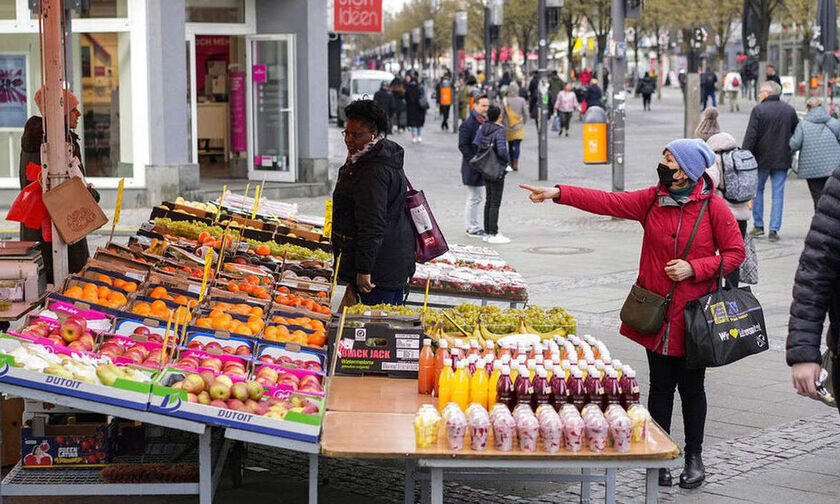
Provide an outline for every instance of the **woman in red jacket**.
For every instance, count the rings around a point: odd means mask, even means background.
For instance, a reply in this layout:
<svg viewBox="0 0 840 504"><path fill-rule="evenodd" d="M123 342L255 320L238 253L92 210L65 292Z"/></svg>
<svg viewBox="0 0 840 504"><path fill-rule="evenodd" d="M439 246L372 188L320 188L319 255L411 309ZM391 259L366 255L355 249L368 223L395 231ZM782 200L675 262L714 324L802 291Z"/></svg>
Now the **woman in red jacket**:
<svg viewBox="0 0 840 504"><path fill-rule="evenodd" d="M669 433L675 389L679 389L682 402L685 436L685 468L680 477L680 486L686 488L699 487L705 476L701 455L707 406L704 385L705 369L690 369L686 367L684 336L684 308L687 302L705 294L721 268L724 275L739 267L745 257L743 240L738 225L725 201L714 194L714 185L704 171L715 162L714 153L702 141L695 139L680 139L667 144L657 169L660 184L643 190L614 193L572 186L559 185L550 188L521 185L523 189L531 191L530 198L535 204L551 199L557 203L572 206L592 213L640 221L644 230L638 280L640 286L663 296L677 283L662 326L657 333L645 334L623 324L619 332L646 347L650 373L650 388L648 406L654 420ZM710 200L685 261L681 259L704 201ZM670 470L660 470L659 485L671 486Z"/></svg>

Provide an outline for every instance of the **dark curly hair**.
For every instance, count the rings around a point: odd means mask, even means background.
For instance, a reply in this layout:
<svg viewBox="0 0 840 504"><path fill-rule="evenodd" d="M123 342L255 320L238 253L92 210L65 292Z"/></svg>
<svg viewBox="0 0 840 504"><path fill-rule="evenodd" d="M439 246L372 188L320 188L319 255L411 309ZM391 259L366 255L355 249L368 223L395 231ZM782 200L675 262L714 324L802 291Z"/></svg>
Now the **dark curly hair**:
<svg viewBox="0 0 840 504"><path fill-rule="evenodd" d="M387 132L389 128L389 123L387 114L376 101L367 99L361 99L352 102L345 107L345 116L347 120L357 120L366 123L379 133Z"/></svg>

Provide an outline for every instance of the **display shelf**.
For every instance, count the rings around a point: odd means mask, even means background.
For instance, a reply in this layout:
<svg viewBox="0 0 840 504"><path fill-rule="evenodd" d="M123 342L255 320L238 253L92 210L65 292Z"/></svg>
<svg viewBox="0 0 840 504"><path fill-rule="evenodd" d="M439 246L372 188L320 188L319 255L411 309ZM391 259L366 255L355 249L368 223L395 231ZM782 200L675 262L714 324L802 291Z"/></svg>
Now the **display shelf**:
<svg viewBox="0 0 840 504"><path fill-rule="evenodd" d="M431 297L446 298L452 298L467 301L478 301L481 306L485 306L490 302L508 303L511 308L517 308L518 305L526 306L528 301L527 296L523 299L519 298L509 298L487 294L472 293L449 291L443 291L434 289L430 289L429 294L430 299L426 306L433 308L447 308L456 306L456 303L446 302L434 302ZM413 287L407 298L406 304L416 306L424 306L424 292L421 288Z"/></svg>

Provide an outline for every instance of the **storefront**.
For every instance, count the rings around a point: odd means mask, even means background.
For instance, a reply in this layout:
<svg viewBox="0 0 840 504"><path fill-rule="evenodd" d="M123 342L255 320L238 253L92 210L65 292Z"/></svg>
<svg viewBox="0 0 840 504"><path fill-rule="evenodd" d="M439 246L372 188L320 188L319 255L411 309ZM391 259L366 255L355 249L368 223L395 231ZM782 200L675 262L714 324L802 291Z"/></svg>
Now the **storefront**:
<svg viewBox="0 0 840 504"><path fill-rule="evenodd" d="M72 46L68 52L68 82L81 101L81 117L78 129L83 159L90 181L103 191L107 202L120 178L125 178L129 205L141 206L170 193L188 194L203 185L246 179L284 183L327 182L327 93L326 60L327 33L325 0L91 0L88 12L72 14ZM0 192L2 201L11 201L18 189L18 163L21 136L26 118L39 113L32 97L42 84L37 13L30 12L28 0L0 0ZM184 53L176 50L175 40L183 40Z"/></svg>

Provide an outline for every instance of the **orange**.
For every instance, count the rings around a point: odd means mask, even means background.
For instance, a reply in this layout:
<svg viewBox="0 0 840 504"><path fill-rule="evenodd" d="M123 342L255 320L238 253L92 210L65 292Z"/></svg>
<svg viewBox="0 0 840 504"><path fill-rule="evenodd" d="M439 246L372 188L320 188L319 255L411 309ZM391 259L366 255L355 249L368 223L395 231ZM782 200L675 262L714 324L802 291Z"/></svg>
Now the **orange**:
<svg viewBox="0 0 840 504"><path fill-rule="evenodd" d="M270 326L265 328L264 334L264 338L269 340L276 341L276 339L278 335L278 331L276 327L274 326Z"/></svg>
<svg viewBox="0 0 840 504"><path fill-rule="evenodd" d="M97 304L99 303L99 298L95 292L88 291L83 293L82 300Z"/></svg>
<svg viewBox="0 0 840 504"><path fill-rule="evenodd" d="M250 309L249 314L249 315L254 316L261 318L264 314L264 312L262 308L257 306L255 306Z"/></svg>
<svg viewBox="0 0 840 504"><path fill-rule="evenodd" d="M190 299L189 301L188 299L187 306L190 308L195 308L198 304L198 300L192 299Z"/></svg>
<svg viewBox="0 0 840 504"><path fill-rule="evenodd" d="M130 312L143 316L147 316L151 314L151 310L150 306L146 303L138 303Z"/></svg>
<svg viewBox="0 0 840 504"><path fill-rule="evenodd" d="M237 304L235 307L235 311L238 313L247 315L250 311L250 306L246 304L242 303L243 304Z"/></svg>
<svg viewBox="0 0 840 504"><path fill-rule="evenodd" d="M96 280L105 283L109 285L114 285L114 283L111 278L103 274L99 274L96 276Z"/></svg>
<svg viewBox="0 0 840 504"><path fill-rule="evenodd" d="M112 284L113 286L119 288L124 288L124 287L127 282L121 279L117 278L114 278ZM101 275L99 276L103 276L105 275Z"/></svg>
<svg viewBox="0 0 840 504"><path fill-rule="evenodd" d="M235 292L239 291L239 289L237 285L234 281L230 281L227 285L227 290L231 292Z"/></svg>
<svg viewBox="0 0 840 504"><path fill-rule="evenodd" d="M258 334L262 329L264 325L261 320L257 322L253 322L249 321L245 326L249 329L252 334Z"/></svg>
<svg viewBox="0 0 840 504"><path fill-rule="evenodd" d="M135 292L137 289L137 284L134 282L127 282L126 284L125 282L123 289L128 292Z"/></svg>
<svg viewBox="0 0 840 504"><path fill-rule="evenodd" d="M161 286L156 286L158 287L153 288L149 295L150 297L155 298L162 298L166 296L167 292L166 288Z"/></svg>
<svg viewBox="0 0 840 504"><path fill-rule="evenodd" d="M212 323L213 324L212 320L209 318L204 317L196 320L196 324L197 326L202 328L213 329Z"/></svg>
<svg viewBox="0 0 840 504"><path fill-rule="evenodd" d="M188 301L188 298L184 295L179 295L172 300L177 303L182 305L186 305Z"/></svg>
<svg viewBox="0 0 840 504"><path fill-rule="evenodd" d="M78 286L73 286L65 290L64 295L68 297L78 299L82 298L83 294L83 289Z"/></svg>
<svg viewBox="0 0 840 504"><path fill-rule="evenodd" d="M318 320L311 320L308 325L311 329L315 329L317 331L322 331L324 330L324 326L322 322Z"/></svg>
<svg viewBox="0 0 840 504"><path fill-rule="evenodd" d="M323 291L319 291L316 295L316 297L324 299L327 298L327 293Z"/></svg>
<svg viewBox="0 0 840 504"><path fill-rule="evenodd" d="M107 298L109 302L115 303L120 306L126 304L127 300L123 294L117 291L111 291Z"/></svg>
<svg viewBox="0 0 840 504"><path fill-rule="evenodd" d="M249 327L243 324L237 328L236 333L244 335L251 336L257 332L252 331Z"/></svg>
<svg viewBox="0 0 840 504"><path fill-rule="evenodd" d="M191 316L187 307L179 306L175 311L174 317L178 322L179 324L183 324L183 323L191 320Z"/></svg>
<svg viewBox="0 0 840 504"><path fill-rule="evenodd" d="M271 250L269 246L265 244L260 244L256 249L257 256L258 255L263 256L267 256L271 254Z"/></svg>
<svg viewBox="0 0 840 504"><path fill-rule="evenodd" d="M217 307L212 310L208 316L211 319L215 319L220 317L225 314L222 310Z"/></svg>
<svg viewBox="0 0 840 504"><path fill-rule="evenodd" d="M281 286L277 288L277 290L279 293L288 294L290 293L290 289L288 287L284 286Z"/></svg>
<svg viewBox="0 0 840 504"><path fill-rule="evenodd" d="M324 332L318 331L308 336L308 344L314 346L319 347L323 346L326 342L326 336Z"/></svg>
<svg viewBox="0 0 840 504"><path fill-rule="evenodd" d="M83 285L83 292L88 293L90 292L97 293L99 287L95 284L88 282Z"/></svg>
<svg viewBox="0 0 840 504"><path fill-rule="evenodd" d="M155 311L168 310L168 307L165 302L159 299L151 303L151 307L152 311Z"/></svg>
<svg viewBox="0 0 840 504"><path fill-rule="evenodd" d="M98 287L97 292L98 297L103 298L107 298L110 293L111 292L109 288L105 286L102 286Z"/></svg>

